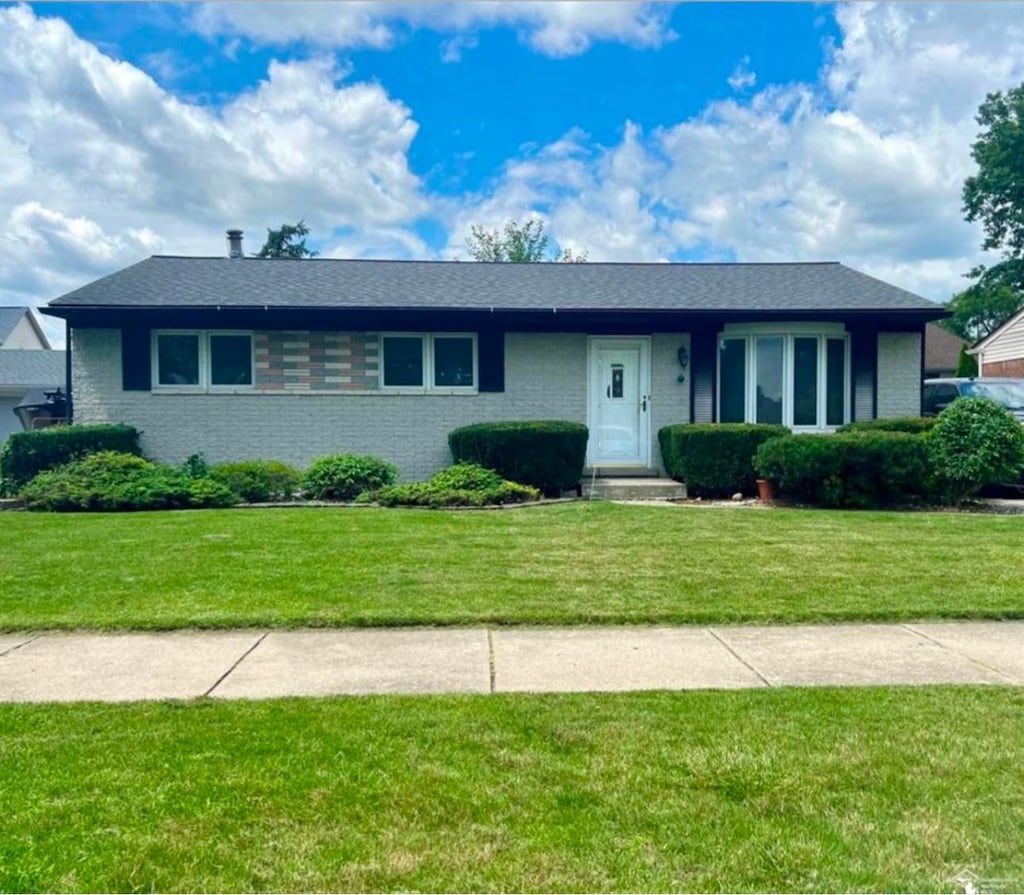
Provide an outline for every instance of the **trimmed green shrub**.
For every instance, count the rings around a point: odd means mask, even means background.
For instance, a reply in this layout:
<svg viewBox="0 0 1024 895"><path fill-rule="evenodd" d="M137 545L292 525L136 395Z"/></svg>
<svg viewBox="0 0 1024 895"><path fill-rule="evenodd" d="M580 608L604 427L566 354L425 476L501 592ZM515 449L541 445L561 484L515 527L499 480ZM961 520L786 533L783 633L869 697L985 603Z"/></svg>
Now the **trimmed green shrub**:
<svg viewBox="0 0 1024 895"><path fill-rule="evenodd" d="M209 471L209 477L225 485L242 500L251 503L259 503L286 500L294 494L298 487L300 476L298 470L280 461L248 460L250 461L228 462L213 465Z"/></svg>
<svg viewBox="0 0 1024 895"><path fill-rule="evenodd" d="M63 466L40 473L20 491L29 510L76 512L125 511L229 506L237 502L234 494L223 484L204 478L192 479L180 469L151 462L135 455L112 452L93 453Z"/></svg>
<svg viewBox="0 0 1024 895"><path fill-rule="evenodd" d="M986 398L959 398L940 413L928 439L929 457L945 498L957 503L973 495L986 485L1016 481L1024 466L1024 428L1006 408Z"/></svg>
<svg viewBox="0 0 1024 895"><path fill-rule="evenodd" d="M723 424L679 424L663 427L658 434L662 458L666 470L671 477L686 484L688 493L694 496L709 497L726 497L738 492L752 495L755 490L754 456L759 446L769 439L790 433L786 427L779 425L727 423Z"/></svg>
<svg viewBox="0 0 1024 895"><path fill-rule="evenodd" d="M139 433L134 427L122 424L56 426L39 430L18 432L9 436L0 450L0 476L7 490L15 492L41 472L61 466L86 455L103 451L140 455Z"/></svg>
<svg viewBox="0 0 1024 895"><path fill-rule="evenodd" d="M804 502L827 507L869 508L902 503L929 496L932 490L925 436L899 432L869 431L860 433L789 435L769 440L759 447L755 459L755 466L761 476L773 482L779 495Z"/></svg>
<svg viewBox="0 0 1024 895"><path fill-rule="evenodd" d="M871 432L879 431L918 434L928 432L935 426L936 417L897 417L899 418L876 419L853 422L840 427L835 431L839 434Z"/></svg>
<svg viewBox="0 0 1024 895"><path fill-rule="evenodd" d="M365 491L374 491L397 481L398 471L393 464L372 456L349 454L338 454L323 457L315 460L301 478L300 487L306 496L313 499L353 500Z"/></svg>
<svg viewBox="0 0 1024 895"><path fill-rule="evenodd" d="M586 425L566 421L480 422L457 429L448 434L448 443L455 462L473 463L495 471L506 480L526 484L547 493L558 492L579 485L585 461L588 432Z"/></svg>
<svg viewBox="0 0 1024 895"><path fill-rule="evenodd" d="M360 497L364 501L375 501L384 506L421 506L434 508L460 506L479 506L526 502L539 499L541 495L537 489L503 479L498 473L474 464L460 463L441 471L427 482L388 486L375 492L368 492Z"/></svg>

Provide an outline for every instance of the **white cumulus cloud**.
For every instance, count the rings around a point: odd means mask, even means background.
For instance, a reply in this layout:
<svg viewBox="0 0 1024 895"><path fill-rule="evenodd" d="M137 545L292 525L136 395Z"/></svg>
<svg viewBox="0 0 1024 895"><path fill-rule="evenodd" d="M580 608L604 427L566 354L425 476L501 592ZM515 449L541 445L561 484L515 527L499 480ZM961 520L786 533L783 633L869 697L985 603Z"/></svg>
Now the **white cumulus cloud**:
<svg viewBox="0 0 1024 895"><path fill-rule="evenodd" d="M400 235L428 210L421 183L408 166L408 149L419 128L409 109L376 83L352 83L330 56L270 64L265 80L216 109L176 99L139 68L111 58L77 36L65 22L21 7L0 8L0 155L5 161L0 183L0 217L8 239L0 260L0 303L41 301L158 251L220 255L227 225L249 230L251 251L257 249L267 226L302 219L325 238L336 228L354 234L346 243L362 252L360 234L368 234L368 247L385 244L419 254L423 246L410 234Z"/></svg>
<svg viewBox="0 0 1024 895"><path fill-rule="evenodd" d="M963 222L960 193L964 179L974 169L969 147L977 133L975 110L988 92L1010 88L1024 80L1024 20L1021 3L927 4L854 3L835 8L840 36L814 82L766 86L747 95L712 103L695 117L662 125L645 135L627 122L620 144L602 148L577 133L572 156L542 148L509 162L487 191L467 199L451 216L454 253L460 228L479 217L491 225L503 216L542 214L557 242L588 250L594 260L688 257L752 260L839 260L932 298L945 299L966 285L961 275L983 259L978 227ZM737 69L737 89L748 86L743 59Z"/></svg>
<svg viewBox="0 0 1024 895"><path fill-rule="evenodd" d="M474 32L500 27L515 27L522 42L538 52L556 58L584 53L593 43L610 42L635 47L657 47L676 38L668 23L673 4L590 0L519 0L515 2L383 2L297 2L282 3L205 3L196 10L193 20L196 30L209 37L222 36L243 37L261 45L282 46L297 42L333 49L372 47L382 50L394 46L406 32L421 30L452 36L441 48L447 61L455 61L458 54L474 45L471 39Z"/></svg>

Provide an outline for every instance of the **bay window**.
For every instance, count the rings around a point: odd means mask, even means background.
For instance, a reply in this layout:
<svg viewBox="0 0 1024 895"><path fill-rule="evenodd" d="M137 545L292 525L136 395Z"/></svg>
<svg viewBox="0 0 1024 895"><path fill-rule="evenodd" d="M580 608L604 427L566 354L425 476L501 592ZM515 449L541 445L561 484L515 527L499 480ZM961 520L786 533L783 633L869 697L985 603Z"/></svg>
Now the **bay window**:
<svg viewBox="0 0 1024 895"><path fill-rule="evenodd" d="M782 424L797 430L818 430L836 428L849 420L849 339L841 326L822 324L790 324L785 328L749 325L727 326L718 341L718 421L723 422L741 422Z"/></svg>

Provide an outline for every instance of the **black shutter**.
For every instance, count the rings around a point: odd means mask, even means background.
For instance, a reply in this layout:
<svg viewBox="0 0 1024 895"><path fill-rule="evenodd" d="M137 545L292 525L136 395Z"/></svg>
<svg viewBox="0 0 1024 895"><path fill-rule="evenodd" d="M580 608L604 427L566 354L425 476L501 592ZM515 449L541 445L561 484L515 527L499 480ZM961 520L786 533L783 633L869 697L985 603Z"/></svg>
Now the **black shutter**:
<svg viewBox="0 0 1024 895"><path fill-rule="evenodd" d="M691 385L690 408L691 423L709 423L715 421L715 376L717 356L717 339L715 330L708 328L695 328L691 331L689 376Z"/></svg>
<svg viewBox="0 0 1024 895"><path fill-rule="evenodd" d="M139 327L124 327L121 332L122 389L126 391L149 391L151 387L151 334L149 328Z"/></svg>
<svg viewBox="0 0 1024 895"><path fill-rule="evenodd" d="M505 392L505 355L504 348L505 332L500 330L483 330L478 333L478 360L479 382L478 391L483 392Z"/></svg>
<svg viewBox="0 0 1024 895"><path fill-rule="evenodd" d="M877 331L870 329L850 329L851 355L851 403L853 420L864 420L876 418L877 413Z"/></svg>

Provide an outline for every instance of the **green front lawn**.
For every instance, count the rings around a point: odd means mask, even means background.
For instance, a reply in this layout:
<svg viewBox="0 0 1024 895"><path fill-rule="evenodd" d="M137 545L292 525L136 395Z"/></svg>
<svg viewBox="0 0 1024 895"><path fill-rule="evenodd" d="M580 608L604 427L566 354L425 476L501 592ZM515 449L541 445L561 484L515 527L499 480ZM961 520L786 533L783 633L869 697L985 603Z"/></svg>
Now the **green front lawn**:
<svg viewBox="0 0 1024 895"><path fill-rule="evenodd" d="M520 623L713 623L952 617L1024 617L1024 587L1019 573L1024 517L945 514L677 508L575 503L548 507L492 512L314 509L231 510L100 515L2 514L0 525L0 629Z"/></svg>
<svg viewBox="0 0 1024 895"><path fill-rule="evenodd" d="M399 698L128 705L0 706L0 891L675 891L955 891L951 879L964 866L1014 892L1024 886L1020 838L1024 822L1024 693L1014 689L911 688L672 694Z"/></svg>

